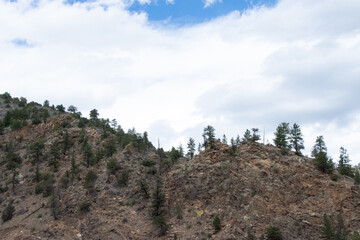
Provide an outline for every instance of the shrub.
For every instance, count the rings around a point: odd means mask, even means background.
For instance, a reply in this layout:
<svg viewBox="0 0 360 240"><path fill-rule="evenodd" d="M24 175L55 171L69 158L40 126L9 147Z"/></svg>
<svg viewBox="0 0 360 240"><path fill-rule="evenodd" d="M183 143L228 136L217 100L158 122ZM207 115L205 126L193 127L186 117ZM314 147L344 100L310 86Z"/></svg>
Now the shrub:
<svg viewBox="0 0 360 240"><path fill-rule="evenodd" d="M266 228L266 239L269 240L282 240L283 238L279 228L274 226L270 226Z"/></svg>
<svg viewBox="0 0 360 240"><path fill-rule="evenodd" d="M80 202L79 206L79 210L82 212L86 212L90 210L90 206L91 206L90 202L87 200L83 200L85 201Z"/></svg>
<svg viewBox="0 0 360 240"><path fill-rule="evenodd" d="M120 172L121 173L117 175L116 180L117 178L117 183L122 187L127 186L129 178L129 173L128 169L124 169Z"/></svg>
<svg viewBox="0 0 360 240"><path fill-rule="evenodd" d="M13 214L15 211L15 209L12 204L13 202L14 201L10 201L6 208L4 210L2 214L2 218L3 222L5 222L11 220L13 216Z"/></svg>
<svg viewBox="0 0 360 240"><path fill-rule="evenodd" d="M116 160L115 158L111 158L111 160L110 158L107 164L107 170L108 170L110 174L115 174L118 169L118 165Z"/></svg>
<svg viewBox="0 0 360 240"><path fill-rule="evenodd" d="M147 174L154 175L156 174L157 170L155 166L151 166L153 167L148 168L146 172Z"/></svg>
<svg viewBox="0 0 360 240"><path fill-rule="evenodd" d="M87 190L91 192L95 191L95 185L96 179L99 177L91 170L89 170L86 175L85 178L84 186Z"/></svg>
<svg viewBox="0 0 360 240"><path fill-rule="evenodd" d="M221 229L221 221L218 215L217 214L213 220L213 224L215 232L219 232Z"/></svg>
<svg viewBox="0 0 360 240"><path fill-rule="evenodd" d="M154 160L150 159L144 159L141 163L141 165L148 167L150 167L156 164Z"/></svg>
<svg viewBox="0 0 360 240"><path fill-rule="evenodd" d="M6 193L4 192L8 191L8 187L6 184L4 188L1 183L0 185L0 193Z"/></svg>
<svg viewBox="0 0 360 240"><path fill-rule="evenodd" d="M181 207L180 206L176 206L175 214L176 214L177 219L182 219L183 217L183 212Z"/></svg>
<svg viewBox="0 0 360 240"><path fill-rule="evenodd" d="M68 186L70 182L70 176L69 171L66 171L64 175L62 176L60 180L61 184L61 187L64 189L66 189Z"/></svg>

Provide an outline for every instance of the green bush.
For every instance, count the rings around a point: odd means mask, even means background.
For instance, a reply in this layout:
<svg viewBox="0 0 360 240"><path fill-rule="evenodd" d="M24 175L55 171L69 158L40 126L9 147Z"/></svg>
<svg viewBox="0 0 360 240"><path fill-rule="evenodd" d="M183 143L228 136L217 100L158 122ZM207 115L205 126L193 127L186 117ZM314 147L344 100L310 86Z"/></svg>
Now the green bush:
<svg viewBox="0 0 360 240"><path fill-rule="evenodd" d="M129 178L129 173L128 169L124 169L120 172L121 173L116 176L117 182L121 188L122 187L127 186Z"/></svg>
<svg viewBox="0 0 360 240"><path fill-rule="evenodd" d="M154 160L150 159L144 159L143 161L142 159L141 165L148 167L154 166L156 164Z"/></svg>
<svg viewBox="0 0 360 240"><path fill-rule="evenodd" d="M149 167L146 172L147 174L154 175L157 173L157 170L155 166L151 166L153 167Z"/></svg>
<svg viewBox="0 0 360 240"><path fill-rule="evenodd" d="M65 189L69 186L70 180L70 176L69 171L66 171L64 175L62 176L60 180L61 184L61 186L64 190Z"/></svg>
<svg viewBox="0 0 360 240"><path fill-rule="evenodd" d="M282 240L283 238L279 228L275 226L270 226L266 228L266 239L269 240Z"/></svg>
<svg viewBox="0 0 360 240"><path fill-rule="evenodd" d="M219 232L221 229L221 221L218 215L217 214L213 220L213 225L215 232Z"/></svg>
<svg viewBox="0 0 360 240"><path fill-rule="evenodd" d="M91 170L89 170L86 175L85 178L84 187L91 192L95 191L95 185L96 179L99 177Z"/></svg>
<svg viewBox="0 0 360 240"><path fill-rule="evenodd" d="M11 220L13 216L13 214L15 211L15 209L13 205L11 204L14 202L10 201L6 208L4 210L2 214L2 218L3 222L5 222Z"/></svg>
<svg viewBox="0 0 360 240"><path fill-rule="evenodd" d="M110 174L115 174L118 169L118 165L116 160L115 158L111 158L111 160L110 158L107 164L107 169Z"/></svg>
<svg viewBox="0 0 360 240"><path fill-rule="evenodd" d="M8 187L6 184L4 188L1 183L0 185L0 193L6 193L4 192L8 191Z"/></svg>
<svg viewBox="0 0 360 240"><path fill-rule="evenodd" d="M79 206L79 210L82 212L86 212L90 210L90 206L91 206L90 202L87 200L83 200L85 201L80 202Z"/></svg>

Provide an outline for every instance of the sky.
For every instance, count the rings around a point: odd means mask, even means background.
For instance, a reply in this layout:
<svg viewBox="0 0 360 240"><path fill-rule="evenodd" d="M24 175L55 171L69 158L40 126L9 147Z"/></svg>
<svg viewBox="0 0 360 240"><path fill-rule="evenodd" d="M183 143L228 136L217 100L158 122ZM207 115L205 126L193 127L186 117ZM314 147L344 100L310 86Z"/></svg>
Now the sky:
<svg viewBox="0 0 360 240"><path fill-rule="evenodd" d="M204 127L212 125L218 138L225 134L228 138L242 136L247 128L259 128L267 143L273 143L275 129L280 122L296 123L300 125L305 141L305 154L309 154L317 136L323 135L330 155L337 161L341 145L347 149L353 164L360 163L360 64L360 0L281 0L277 1L233 0L122 0L63 1L56 0L0 0L0 92L8 91L11 95L42 103L46 98L52 104L75 105L86 117L93 108L98 109L100 117L114 119L126 130L133 127L139 132L147 131L155 147L159 139L162 148L168 149L181 143L185 147L190 136L199 144Z"/></svg>

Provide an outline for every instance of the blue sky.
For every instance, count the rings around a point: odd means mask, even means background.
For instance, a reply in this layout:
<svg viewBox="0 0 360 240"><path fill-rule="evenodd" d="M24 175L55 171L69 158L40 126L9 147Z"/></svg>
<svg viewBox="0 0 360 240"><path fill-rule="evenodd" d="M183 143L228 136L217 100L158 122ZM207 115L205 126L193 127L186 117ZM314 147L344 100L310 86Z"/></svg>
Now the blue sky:
<svg viewBox="0 0 360 240"><path fill-rule="evenodd" d="M150 21L166 21L177 24L187 24L203 22L217 17L226 15L233 11L238 11L243 12L244 10L258 6L265 6L269 7L274 6L277 1L275 0L230 0L214 1L211 5L207 6L205 0L174 0L173 4L165 0L159 0L148 3L143 3L136 1L130 6L129 10L137 12L146 12Z"/></svg>

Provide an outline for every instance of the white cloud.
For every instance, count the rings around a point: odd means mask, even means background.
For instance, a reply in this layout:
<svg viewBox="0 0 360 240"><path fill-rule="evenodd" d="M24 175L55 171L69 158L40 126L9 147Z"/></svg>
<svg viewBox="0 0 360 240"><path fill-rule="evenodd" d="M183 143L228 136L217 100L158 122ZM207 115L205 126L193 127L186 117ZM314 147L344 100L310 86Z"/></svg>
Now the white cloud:
<svg viewBox="0 0 360 240"><path fill-rule="evenodd" d="M176 28L155 26L147 20L146 14L133 14L126 10L126 2L109 0L80 4L66 5L60 0L40 1L37 8L31 8L29 1L21 0L17 2L0 1L0 78L2 91L8 91L15 96L25 96L30 100L41 102L47 99L53 104L76 105L86 116L91 109L97 108L102 117L115 118L125 129L135 127L140 133L148 129L155 146L158 136L165 148L191 137L201 140L202 128L208 124L214 125L218 137L224 133L230 138L252 127L266 128L266 137L271 143L276 125L283 121L298 122L303 128L308 152L317 135L324 135L329 150L335 157L340 146L346 147L354 162L360 162L360 151L355 147L360 144L358 123L360 110L357 104L360 100L356 91L360 87L358 62L360 62L360 2L356 0L335 1L282 0L273 8L260 7L241 14L237 12L200 24ZM15 38L31 44L31 47L22 47L12 43ZM159 128L159 123L166 123L164 129Z"/></svg>
<svg viewBox="0 0 360 240"><path fill-rule="evenodd" d="M137 0L140 4L144 5L145 4L150 4L151 2L151 0Z"/></svg>
<svg viewBox="0 0 360 240"><path fill-rule="evenodd" d="M176 2L173 0L166 0L166 3L169 4L174 4Z"/></svg>
<svg viewBox="0 0 360 240"><path fill-rule="evenodd" d="M205 8L206 8L216 3L217 2L222 2L222 0L205 0L204 7Z"/></svg>

